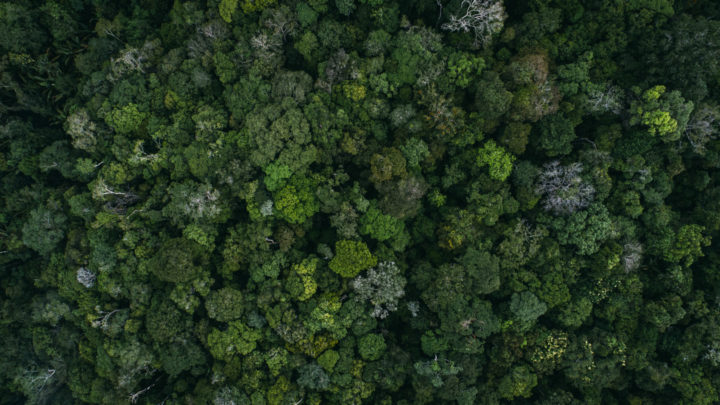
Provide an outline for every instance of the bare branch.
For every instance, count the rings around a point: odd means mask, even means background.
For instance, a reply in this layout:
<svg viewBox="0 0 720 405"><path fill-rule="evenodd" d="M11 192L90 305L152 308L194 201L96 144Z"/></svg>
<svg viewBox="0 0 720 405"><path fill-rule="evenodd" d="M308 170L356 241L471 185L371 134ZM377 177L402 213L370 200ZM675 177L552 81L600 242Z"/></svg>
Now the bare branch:
<svg viewBox="0 0 720 405"><path fill-rule="evenodd" d="M465 14L461 16L451 15L450 22L446 23L441 26L442 29L454 32L460 31L465 32L473 32L476 45L487 45L490 41L493 35L501 31L507 16L502 1L498 0L462 0L461 7L465 9Z"/></svg>
<svg viewBox="0 0 720 405"><path fill-rule="evenodd" d="M584 182L580 175L583 168L581 163L574 163L568 166L561 166L557 160L545 165L543 172L540 174L536 189L537 194L545 195L544 208L557 214L565 214L572 213L589 205L593 198L595 190L590 184Z"/></svg>

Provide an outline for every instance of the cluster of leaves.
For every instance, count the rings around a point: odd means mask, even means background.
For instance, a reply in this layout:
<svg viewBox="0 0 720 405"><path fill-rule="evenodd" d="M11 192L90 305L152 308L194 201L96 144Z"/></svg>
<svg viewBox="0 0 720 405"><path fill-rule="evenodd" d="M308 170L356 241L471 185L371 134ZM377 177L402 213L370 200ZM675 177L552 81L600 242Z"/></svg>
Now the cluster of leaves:
<svg viewBox="0 0 720 405"><path fill-rule="evenodd" d="M187 404L554 404L655 403L711 404L720 402L720 234L720 80L720 7L716 1L444 0L127 0L0 0L0 334L4 350L0 362L0 403Z"/></svg>

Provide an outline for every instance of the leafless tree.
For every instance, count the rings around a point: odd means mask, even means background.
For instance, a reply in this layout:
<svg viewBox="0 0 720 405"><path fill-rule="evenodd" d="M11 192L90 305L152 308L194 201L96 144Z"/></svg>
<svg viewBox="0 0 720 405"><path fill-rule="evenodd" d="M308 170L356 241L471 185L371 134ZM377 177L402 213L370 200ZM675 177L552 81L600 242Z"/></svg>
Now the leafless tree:
<svg viewBox="0 0 720 405"><path fill-rule="evenodd" d="M264 29L250 39L250 46L254 49L253 58L260 61L264 64L272 64L279 63L283 39L282 35L271 31L267 29Z"/></svg>
<svg viewBox="0 0 720 405"><path fill-rule="evenodd" d="M27 383L31 388L31 389L37 393L42 392L45 388L51 381L56 374L56 369L52 368L49 368L45 370L41 370L29 369L25 371L25 375L27 379Z"/></svg>
<svg viewBox="0 0 720 405"><path fill-rule="evenodd" d="M90 325L94 328L99 328L105 331L109 326L108 322L110 318L116 313L120 311L120 309L116 309L111 311L102 311L98 305L95 309L99 316L92 321Z"/></svg>
<svg viewBox="0 0 720 405"><path fill-rule="evenodd" d="M270 12L270 17L265 20L264 23L265 27L269 28L274 34L279 36L282 39L283 43L288 35L293 35L297 27L297 22L293 13L286 5L281 7Z"/></svg>
<svg viewBox="0 0 720 405"><path fill-rule="evenodd" d="M695 152L701 154L705 153L705 145L711 140L716 138L718 131L718 127L720 124L720 110L716 107L706 104L702 104L699 108L695 110L685 130L685 135Z"/></svg>
<svg viewBox="0 0 720 405"><path fill-rule="evenodd" d="M111 58L111 71L108 76L109 81L116 81L126 74L130 72L136 71L141 73L145 73L145 67L152 56L158 52L159 48L159 41L146 41L141 48L131 47L126 48L115 58Z"/></svg>
<svg viewBox="0 0 720 405"><path fill-rule="evenodd" d="M629 242L624 245L623 249L623 253L621 259L621 263L626 273L627 272L631 272L639 267L642 259L643 249L642 245L637 242Z"/></svg>
<svg viewBox="0 0 720 405"><path fill-rule="evenodd" d="M273 53L277 51L282 45L281 37L264 31L257 34L250 39L250 43L253 48L260 53Z"/></svg>
<svg viewBox="0 0 720 405"><path fill-rule="evenodd" d="M155 386L155 383L154 383L150 385L141 390L136 392L129 395L129 399L131 403L135 404L141 395L142 395L151 389Z"/></svg>
<svg viewBox="0 0 720 405"><path fill-rule="evenodd" d="M103 178L98 178L92 189L92 195L95 200L106 200L105 207L106 209L117 214L124 214L127 208L138 201L139 197L135 193L128 191L127 192L117 191L112 188L105 182Z"/></svg>
<svg viewBox="0 0 720 405"><path fill-rule="evenodd" d="M218 201L220 197L220 191L206 187L204 191L201 189L199 193L188 196L188 200L183 209L188 216L195 218L210 218L214 217L220 213L221 209L218 204Z"/></svg>
<svg viewBox="0 0 720 405"><path fill-rule="evenodd" d="M120 66L116 67L125 71L138 71L144 73L143 65L146 60L144 56L140 52L137 48L130 48L121 52L119 56L111 61L115 64Z"/></svg>
<svg viewBox="0 0 720 405"><path fill-rule="evenodd" d="M332 92L332 88L334 84L346 79L348 76L348 71L351 70L349 55L341 48L330 57L326 64L325 71L325 77L317 79L316 86L330 93Z"/></svg>
<svg viewBox="0 0 720 405"><path fill-rule="evenodd" d="M96 140L95 136L96 130L96 125L90 118L88 112L84 109L80 109L67 117L66 124L66 130L68 134L70 134L73 140L73 146L78 149L89 151L93 149L96 144Z"/></svg>
<svg viewBox="0 0 720 405"><path fill-rule="evenodd" d="M538 86L535 95L531 100L533 106L533 110L538 119L545 116L553 113L557 111L559 107L560 95L557 88L552 81L547 80Z"/></svg>
<svg viewBox="0 0 720 405"><path fill-rule="evenodd" d="M583 168L581 163L576 163L566 166L561 166L558 161L554 161L545 165L540 175L536 188L536 193L546 196L542 206L547 210L558 214L566 214L574 212L589 205L593 198L595 190L592 185L588 184L581 178L580 174Z"/></svg>
<svg viewBox="0 0 720 405"><path fill-rule="evenodd" d="M212 40L208 37L201 33L196 35L188 41L187 45L188 57L195 59L199 59L206 55L209 55L212 49Z"/></svg>
<svg viewBox="0 0 720 405"><path fill-rule="evenodd" d="M204 24L198 28L198 33L212 40L222 40L226 38L229 33L226 25L219 20L213 20Z"/></svg>
<svg viewBox="0 0 720 405"><path fill-rule="evenodd" d="M588 91L587 104L589 110L594 113L603 113L610 112L614 114L620 114L623 108L623 104L624 92L618 87L607 83L605 86L598 86Z"/></svg>
<svg viewBox="0 0 720 405"><path fill-rule="evenodd" d="M407 307L413 317L417 317L420 311L420 305L418 301L411 301L407 303Z"/></svg>
<svg viewBox="0 0 720 405"><path fill-rule="evenodd" d="M720 366L720 342L716 341L711 344L706 345L707 351L703 358L703 359L707 360L715 367Z"/></svg>
<svg viewBox="0 0 720 405"><path fill-rule="evenodd" d="M159 155L156 153L149 153L145 152L144 147L144 141L138 140L135 144L132 157L130 158L130 162L134 164L140 164L153 161L158 159Z"/></svg>
<svg viewBox="0 0 720 405"><path fill-rule="evenodd" d="M85 267L80 267L76 273L76 280L86 288L90 288L94 286L96 279L96 275Z"/></svg>
<svg viewBox="0 0 720 405"><path fill-rule="evenodd" d="M473 32L476 45L485 45L489 43L492 36L502 30L507 15L501 0L463 0L460 7L465 10L463 15L451 15L449 22L442 25L440 28L454 32L460 31L465 32Z"/></svg>
<svg viewBox="0 0 720 405"><path fill-rule="evenodd" d="M102 199L108 196L122 197L129 198L137 198L137 195L131 192L125 192L117 191L112 188L105 182L103 178L98 178L93 187L92 194L94 198L98 199Z"/></svg>
<svg viewBox="0 0 720 405"><path fill-rule="evenodd" d="M429 64L419 73L418 78L416 83L418 87L427 87L436 82L436 80L445 70L445 65L442 61L438 63L433 63Z"/></svg>
<svg viewBox="0 0 720 405"><path fill-rule="evenodd" d="M374 306L371 316L382 319L386 318L389 314L397 309L397 303L400 298L404 296L404 289L406 282L405 278L401 275L398 266L393 262L382 262L375 268L368 270L366 275L359 276L352 281L351 285L358 295L357 298L361 301L368 301Z"/></svg>
<svg viewBox="0 0 720 405"><path fill-rule="evenodd" d="M260 213L265 217L269 216L273 214L273 201L268 199L260 206Z"/></svg>

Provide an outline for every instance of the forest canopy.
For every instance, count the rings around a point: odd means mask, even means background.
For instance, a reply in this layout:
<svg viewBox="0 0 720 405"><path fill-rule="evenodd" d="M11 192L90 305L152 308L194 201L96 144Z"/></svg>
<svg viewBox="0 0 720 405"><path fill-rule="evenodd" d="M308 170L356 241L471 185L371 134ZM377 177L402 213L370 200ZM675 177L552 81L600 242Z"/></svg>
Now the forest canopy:
<svg viewBox="0 0 720 405"><path fill-rule="evenodd" d="M673 0L5 0L0 2L0 287L0 404L163 404L167 405L432 404L708 404L720 402L720 97L720 2Z"/></svg>

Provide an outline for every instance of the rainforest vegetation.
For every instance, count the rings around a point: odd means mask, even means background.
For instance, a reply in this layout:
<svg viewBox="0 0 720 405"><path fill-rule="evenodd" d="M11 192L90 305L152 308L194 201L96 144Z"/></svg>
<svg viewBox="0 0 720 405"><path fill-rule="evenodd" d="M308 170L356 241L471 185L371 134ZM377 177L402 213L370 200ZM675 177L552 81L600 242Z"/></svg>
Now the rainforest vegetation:
<svg viewBox="0 0 720 405"><path fill-rule="evenodd" d="M720 402L720 44L720 1L704 0L13 0L0 4L0 404L306 405L525 404L550 405L611 404L712 404Z"/></svg>

